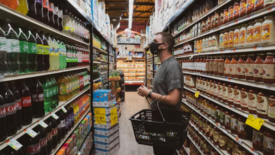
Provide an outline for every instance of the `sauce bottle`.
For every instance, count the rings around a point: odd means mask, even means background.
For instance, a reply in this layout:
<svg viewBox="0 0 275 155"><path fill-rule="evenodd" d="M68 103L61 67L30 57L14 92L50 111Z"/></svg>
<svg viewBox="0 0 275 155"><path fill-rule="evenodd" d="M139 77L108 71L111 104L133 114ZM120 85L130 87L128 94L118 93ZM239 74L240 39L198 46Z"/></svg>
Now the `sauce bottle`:
<svg viewBox="0 0 275 155"><path fill-rule="evenodd" d="M238 79L245 79L245 64L246 56L247 55L243 54L239 56L239 59L237 65L237 75Z"/></svg>
<svg viewBox="0 0 275 155"><path fill-rule="evenodd" d="M247 24L242 24L241 27L239 37L239 46L242 47L246 46L246 40L247 28Z"/></svg>
<svg viewBox="0 0 275 155"><path fill-rule="evenodd" d="M221 126L224 126L225 115L224 108L220 107L220 117L219 122Z"/></svg>
<svg viewBox="0 0 275 155"><path fill-rule="evenodd" d="M233 3L231 3L228 9L228 22L231 22L233 19L233 15L234 11L233 7Z"/></svg>
<svg viewBox="0 0 275 155"><path fill-rule="evenodd" d="M234 96L233 91L234 93L233 88L229 83L228 87L227 100L228 105L230 106L234 106L233 102L234 98Z"/></svg>
<svg viewBox="0 0 275 155"><path fill-rule="evenodd" d="M246 87L242 87L241 90L241 100L240 101L241 109L245 111L248 111L248 89Z"/></svg>
<svg viewBox="0 0 275 155"><path fill-rule="evenodd" d="M268 117L269 121L275 123L275 96L274 95L270 95L269 100L268 113Z"/></svg>
<svg viewBox="0 0 275 155"><path fill-rule="evenodd" d="M233 45L234 43L234 47L238 47L239 45L239 39L240 29L241 27L240 26L236 26L234 32L234 40Z"/></svg>
<svg viewBox="0 0 275 155"><path fill-rule="evenodd" d="M220 12L220 16L219 25L223 25L224 23L224 9L220 9L223 11Z"/></svg>
<svg viewBox="0 0 275 155"><path fill-rule="evenodd" d="M229 30L228 37L228 48L233 48L234 46L234 29L233 28Z"/></svg>
<svg viewBox="0 0 275 155"><path fill-rule="evenodd" d="M246 16L246 0L241 0L240 3L240 17L244 16L245 14Z"/></svg>
<svg viewBox="0 0 275 155"><path fill-rule="evenodd" d="M219 130L219 128L218 130L215 126L214 128L213 135L213 139L214 145L218 146L219 144L219 135L221 134Z"/></svg>
<svg viewBox="0 0 275 155"><path fill-rule="evenodd" d="M227 148L227 137L224 133L220 132L219 137L219 148L222 150L226 150Z"/></svg>
<svg viewBox="0 0 275 155"><path fill-rule="evenodd" d="M254 45L253 42L253 38L254 34L253 36L255 22L249 22L249 24L247 28L247 29L246 33L247 31L246 38L246 46L253 46Z"/></svg>
<svg viewBox="0 0 275 155"><path fill-rule="evenodd" d="M254 10L257 11L263 8L264 8L264 0L255 0L255 4L254 8L255 6Z"/></svg>
<svg viewBox="0 0 275 155"><path fill-rule="evenodd" d="M240 107L241 94L240 87L236 85L235 87L234 85L234 95L233 99L234 107L236 108L240 108L241 106Z"/></svg>
<svg viewBox="0 0 275 155"><path fill-rule="evenodd" d="M263 146L263 154L265 155L269 155L274 154L275 138L275 132L271 130L266 128L264 132L264 136L263 141L264 145Z"/></svg>
<svg viewBox="0 0 275 155"><path fill-rule="evenodd" d="M249 113L253 114L257 114L257 107L256 109L257 105L257 95L255 94L258 94L258 90L256 89L250 89L248 95L248 109Z"/></svg>
<svg viewBox="0 0 275 155"><path fill-rule="evenodd" d="M265 20L262 24L262 35L261 33L262 40L262 44L268 44L273 42L275 38L274 33L274 20L275 20L273 15L269 15L264 17Z"/></svg>
<svg viewBox="0 0 275 155"><path fill-rule="evenodd" d="M222 91L222 86L221 82L218 82L218 89L217 87L218 91L217 96L217 100L220 101L222 100L223 90Z"/></svg>
<svg viewBox="0 0 275 155"><path fill-rule="evenodd" d="M237 78L237 67L238 59L238 55L233 55L230 65L230 77L235 78Z"/></svg>
<svg viewBox="0 0 275 155"><path fill-rule="evenodd" d="M224 74L224 63L225 59L224 61L224 55L220 55L220 58L218 64L218 75L223 76Z"/></svg>
<svg viewBox="0 0 275 155"><path fill-rule="evenodd" d="M229 77L230 77L230 70L231 60L231 56L229 55L225 57L227 58L226 59L224 63L224 76Z"/></svg>
<svg viewBox="0 0 275 155"><path fill-rule="evenodd" d="M222 49L224 48L224 32L223 30L220 34L219 39L219 48Z"/></svg>
<svg viewBox="0 0 275 155"><path fill-rule="evenodd" d="M229 15L228 10L227 8L224 9L223 18L224 16L223 20L223 24L226 24L228 21L228 13Z"/></svg>
<svg viewBox="0 0 275 155"><path fill-rule="evenodd" d="M255 22L253 30L254 31L253 34L253 39L254 45L258 45L261 44L262 38L262 27L263 19L259 18L261 19L256 19Z"/></svg>
<svg viewBox="0 0 275 155"><path fill-rule="evenodd" d="M236 114L231 114L231 120L230 129L231 133L236 134L237 134L237 133L238 121L237 123L238 119L237 114L235 115Z"/></svg>
<svg viewBox="0 0 275 155"><path fill-rule="evenodd" d="M254 149L254 150L261 151L263 150L263 140L265 128L263 127L261 127L261 129L259 131L255 129L253 129L252 144L252 145Z"/></svg>
<svg viewBox="0 0 275 155"><path fill-rule="evenodd" d="M222 100L223 103L227 103L228 89L228 87L226 83L223 83L223 88L222 86L223 91Z"/></svg>
<svg viewBox="0 0 275 155"><path fill-rule="evenodd" d="M228 35L229 35L227 31L224 32L223 41L223 46L225 49L228 48Z"/></svg>
<svg viewBox="0 0 275 155"><path fill-rule="evenodd" d="M238 124L237 133L238 137L243 139L246 140L251 140L249 139L251 136L252 132L252 128L250 127L246 124L245 125L246 120L247 119L243 117L239 117L238 120Z"/></svg>
<svg viewBox="0 0 275 155"><path fill-rule="evenodd" d="M220 119L220 111L218 106L215 106L215 122L218 123L219 123Z"/></svg>
<svg viewBox="0 0 275 155"><path fill-rule="evenodd" d="M254 0L247 0L246 7L246 11L247 9L246 13L249 14L253 12L254 12Z"/></svg>
<svg viewBox="0 0 275 155"><path fill-rule="evenodd" d="M257 57L254 63L254 81L259 82L263 80L263 68L264 58L265 54L263 53L259 53L258 52Z"/></svg>
<svg viewBox="0 0 275 155"><path fill-rule="evenodd" d="M264 7L267 7L273 5L275 2L274 0L264 0Z"/></svg>
<svg viewBox="0 0 275 155"><path fill-rule="evenodd" d="M254 73L253 75L254 71L254 60L255 54L248 54L247 57L248 55L245 65L245 76L246 80L253 80L254 78Z"/></svg>
<svg viewBox="0 0 275 155"><path fill-rule="evenodd" d="M268 118L267 114L268 110L269 100L268 96L269 96L267 92L262 92L264 91L260 92L257 95L257 116L261 118Z"/></svg>
<svg viewBox="0 0 275 155"><path fill-rule="evenodd" d="M214 81L213 84L213 98L216 99L217 99L218 93L218 85L216 81Z"/></svg>
<svg viewBox="0 0 275 155"><path fill-rule="evenodd" d="M275 53L271 52L269 52L269 54L268 52L265 60L263 64L263 82L266 83L274 83L275 81L275 72L274 74L275 70L274 72L275 68L275 63L274 61Z"/></svg>
<svg viewBox="0 0 275 155"><path fill-rule="evenodd" d="M206 60L206 74L210 74L210 57L207 57Z"/></svg>
<svg viewBox="0 0 275 155"><path fill-rule="evenodd" d="M209 73L212 74L213 74L213 70L215 69L213 69L214 65L214 60L211 56L210 58L209 69Z"/></svg>
<svg viewBox="0 0 275 155"><path fill-rule="evenodd" d="M239 2L241 1L236 1L234 2L233 13L233 19L236 19L240 17L240 3Z"/></svg>
<svg viewBox="0 0 275 155"><path fill-rule="evenodd" d="M213 70L213 74L218 75L218 69L219 65L218 67L219 61L218 56L216 56L214 60Z"/></svg>
<svg viewBox="0 0 275 155"><path fill-rule="evenodd" d="M220 14L217 10L215 13L215 18L214 16L215 20L215 27L218 27L220 24Z"/></svg>
<svg viewBox="0 0 275 155"><path fill-rule="evenodd" d="M225 111L225 129L230 130L231 124L231 114L227 111Z"/></svg>

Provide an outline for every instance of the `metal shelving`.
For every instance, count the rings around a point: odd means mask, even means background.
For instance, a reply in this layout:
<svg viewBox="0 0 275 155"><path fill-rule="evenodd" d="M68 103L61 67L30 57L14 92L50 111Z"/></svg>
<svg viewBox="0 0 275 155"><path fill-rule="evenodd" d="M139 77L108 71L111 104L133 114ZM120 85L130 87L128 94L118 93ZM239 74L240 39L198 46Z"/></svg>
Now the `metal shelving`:
<svg viewBox="0 0 275 155"><path fill-rule="evenodd" d="M193 144L197 149L200 153L201 155L205 155L204 154L203 152L200 148L193 140L188 133L187 136L190 140L192 144L193 142Z"/></svg>

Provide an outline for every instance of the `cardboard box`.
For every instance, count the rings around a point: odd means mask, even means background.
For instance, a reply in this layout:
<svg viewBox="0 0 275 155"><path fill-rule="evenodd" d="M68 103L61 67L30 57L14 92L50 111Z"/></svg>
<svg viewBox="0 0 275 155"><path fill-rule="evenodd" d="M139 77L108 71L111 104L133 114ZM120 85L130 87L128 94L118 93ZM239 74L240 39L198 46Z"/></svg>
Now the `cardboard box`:
<svg viewBox="0 0 275 155"><path fill-rule="evenodd" d="M118 137L119 137L119 131L117 131L112 134L113 135L107 136L99 135L95 134L94 139L95 142L100 142L109 143Z"/></svg>
<svg viewBox="0 0 275 155"><path fill-rule="evenodd" d="M99 149L110 150L111 149L118 144L119 144L119 137L118 137L109 143L99 142L95 142L95 148Z"/></svg>
<svg viewBox="0 0 275 155"><path fill-rule="evenodd" d="M93 93L93 101L96 102L100 102L109 101L113 99L114 97L112 94L112 90L108 90L98 89L100 90L95 90Z"/></svg>
<svg viewBox="0 0 275 155"><path fill-rule="evenodd" d="M110 136L110 135L119 130L119 125L117 124L108 129L100 128L95 128L94 132L95 132L96 135Z"/></svg>
<svg viewBox="0 0 275 155"><path fill-rule="evenodd" d="M121 144L117 144L117 145L112 148L113 149L108 150L100 149L96 149L96 151L95 155L112 155L113 154L119 149L120 145Z"/></svg>

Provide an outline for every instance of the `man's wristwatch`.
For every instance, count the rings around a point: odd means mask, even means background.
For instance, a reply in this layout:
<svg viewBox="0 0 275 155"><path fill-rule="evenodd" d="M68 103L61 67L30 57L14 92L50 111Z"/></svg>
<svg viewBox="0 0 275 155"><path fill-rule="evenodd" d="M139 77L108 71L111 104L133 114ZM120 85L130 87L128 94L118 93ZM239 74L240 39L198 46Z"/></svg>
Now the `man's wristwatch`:
<svg viewBox="0 0 275 155"><path fill-rule="evenodd" d="M148 93L147 97L150 98L151 98L152 91Z"/></svg>

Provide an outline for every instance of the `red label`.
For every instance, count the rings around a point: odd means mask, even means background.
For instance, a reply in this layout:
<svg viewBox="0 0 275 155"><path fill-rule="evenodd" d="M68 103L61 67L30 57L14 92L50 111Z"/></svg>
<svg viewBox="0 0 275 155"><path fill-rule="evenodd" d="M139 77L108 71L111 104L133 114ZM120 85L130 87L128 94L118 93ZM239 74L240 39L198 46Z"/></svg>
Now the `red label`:
<svg viewBox="0 0 275 155"><path fill-rule="evenodd" d="M50 3L49 7L49 11L53 12L54 8L54 3Z"/></svg>
<svg viewBox="0 0 275 155"><path fill-rule="evenodd" d="M27 107L31 106L31 96L27 96L29 97L21 97L21 102L22 104L21 103L22 107Z"/></svg>
<svg viewBox="0 0 275 155"><path fill-rule="evenodd" d="M52 133L50 132L48 133L47 134L47 141L51 141L52 139Z"/></svg>
<svg viewBox="0 0 275 155"><path fill-rule="evenodd" d="M11 102L13 103L7 103L6 106L6 114L9 115L17 113L16 112L16 106L15 102Z"/></svg>
<svg viewBox="0 0 275 155"><path fill-rule="evenodd" d="M56 136L58 133L58 128L54 128L56 129L52 129L52 136Z"/></svg>
<svg viewBox="0 0 275 155"><path fill-rule="evenodd" d="M40 145L38 142L37 144L31 145L26 147L26 153L27 155L31 155L36 153L40 151Z"/></svg>
<svg viewBox="0 0 275 155"><path fill-rule="evenodd" d="M37 94L32 94L33 102L44 102L44 94L42 93L35 93Z"/></svg>
<svg viewBox="0 0 275 155"><path fill-rule="evenodd" d="M40 148L45 147L47 144L47 137L46 137L42 139L40 139Z"/></svg>
<svg viewBox="0 0 275 155"><path fill-rule="evenodd" d="M20 110L21 108L21 99L19 99L15 101L16 106L16 110Z"/></svg>
<svg viewBox="0 0 275 155"><path fill-rule="evenodd" d="M49 0L43 0L43 7L49 9Z"/></svg>
<svg viewBox="0 0 275 155"><path fill-rule="evenodd" d="M6 110L5 105L1 105L3 106L0 106L0 118L2 118L6 116Z"/></svg>

